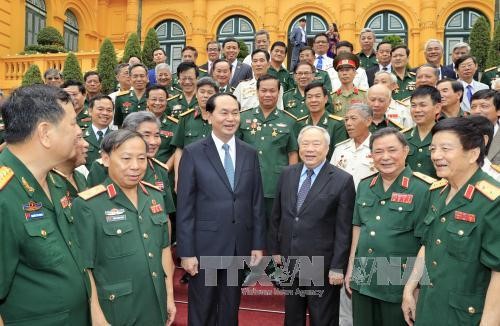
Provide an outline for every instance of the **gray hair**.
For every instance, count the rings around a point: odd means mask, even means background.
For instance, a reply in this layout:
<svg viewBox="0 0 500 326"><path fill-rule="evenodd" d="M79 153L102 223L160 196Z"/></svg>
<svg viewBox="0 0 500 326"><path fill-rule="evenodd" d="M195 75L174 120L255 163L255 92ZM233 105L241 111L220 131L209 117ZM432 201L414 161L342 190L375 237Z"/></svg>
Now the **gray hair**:
<svg viewBox="0 0 500 326"><path fill-rule="evenodd" d="M393 83L397 83L397 78L395 74L394 76L394 74L387 71L379 71L375 73L375 77L376 77L383 74L387 74L390 78Z"/></svg>
<svg viewBox="0 0 500 326"><path fill-rule="evenodd" d="M148 150L148 145L141 135L137 132L126 129L119 129L109 133L104 137L100 147L101 151L108 154L108 155L130 139L139 138L145 143L146 147L146 154Z"/></svg>
<svg viewBox="0 0 500 326"><path fill-rule="evenodd" d="M300 133L299 131L298 139L299 147L304 134L308 131L311 130L317 130L321 132L328 147L330 144L330 136L327 130L323 128L318 126L308 125L301 129Z"/></svg>
<svg viewBox="0 0 500 326"><path fill-rule="evenodd" d="M44 76L45 80L48 76L59 76L61 78L63 77L61 73L58 69L52 68L50 68L45 71Z"/></svg>
<svg viewBox="0 0 500 326"><path fill-rule="evenodd" d="M373 33L371 34L375 35L375 32L370 28L366 27L362 29L360 33L360 36L365 33Z"/></svg>
<svg viewBox="0 0 500 326"><path fill-rule="evenodd" d="M138 112L134 112L127 115L123 122L122 127L124 129L130 130L133 131L137 131L140 125L141 124L145 122L150 122L155 123L158 127L162 126L159 120L152 112L146 111L140 111Z"/></svg>
<svg viewBox="0 0 500 326"><path fill-rule="evenodd" d="M268 31L263 29L259 30L255 33L255 39L258 36L262 35L266 35L267 39L270 40L270 36Z"/></svg>
<svg viewBox="0 0 500 326"><path fill-rule="evenodd" d="M424 64L417 68L416 73L418 75L419 70L425 67L429 67L433 69L433 72L438 79L439 79L439 69L430 64L426 63L427 64Z"/></svg>
<svg viewBox="0 0 500 326"><path fill-rule="evenodd" d="M457 49L463 48L467 48L467 51L470 52L471 50L471 48L469 44L465 42L460 42L458 43L457 43L453 46L452 51L452 52L456 50Z"/></svg>
<svg viewBox="0 0 500 326"><path fill-rule="evenodd" d="M373 150L373 144L376 139L384 137L384 136L395 135L399 142L405 147L409 146L407 141L402 133L397 129L393 127L387 127L378 130L374 132L370 138L370 140L369 144L370 150Z"/></svg>
<svg viewBox="0 0 500 326"><path fill-rule="evenodd" d="M441 48L442 51L443 49L443 44L440 40L436 39L431 39L427 40L427 41L424 46L424 49L425 51L430 44L431 43L438 43Z"/></svg>
<svg viewBox="0 0 500 326"><path fill-rule="evenodd" d="M155 74L157 75L159 70L161 69L165 69L169 71L171 73L172 73L171 69L169 65L165 63L160 63L155 66Z"/></svg>
<svg viewBox="0 0 500 326"><path fill-rule="evenodd" d="M356 103L347 108L347 112L351 111L352 110L358 110L364 119L373 118L373 110L366 104L360 103Z"/></svg>

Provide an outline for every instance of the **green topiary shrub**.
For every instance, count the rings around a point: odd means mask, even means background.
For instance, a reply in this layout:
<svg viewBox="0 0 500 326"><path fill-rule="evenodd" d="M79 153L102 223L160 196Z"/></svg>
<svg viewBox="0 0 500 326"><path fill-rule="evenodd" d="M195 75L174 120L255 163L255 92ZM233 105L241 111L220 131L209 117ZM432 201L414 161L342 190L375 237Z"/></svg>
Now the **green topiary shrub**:
<svg viewBox="0 0 500 326"><path fill-rule="evenodd" d="M26 54L41 53L52 53L67 52L65 48L59 45L28 45L30 46L26 46L25 51Z"/></svg>
<svg viewBox="0 0 500 326"><path fill-rule="evenodd" d="M40 70L38 66L34 64L31 64L28 69L24 75L22 79L22 86L28 86L36 84L44 84L41 74Z"/></svg>
<svg viewBox="0 0 500 326"><path fill-rule="evenodd" d="M150 69L154 68L155 67L155 63L153 60L153 50L160 47L160 43L155 29L151 28L148 32L145 39L142 52L142 62Z"/></svg>
<svg viewBox="0 0 500 326"><path fill-rule="evenodd" d="M248 47L244 41L240 40L238 40L239 45L240 49L240 51L237 58L239 60L243 60L249 54L249 50Z"/></svg>
<svg viewBox="0 0 500 326"><path fill-rule="evenodd" d="M101 46L99 55L97 68L101 81L102 91L105 95L115 91L116 85L116 80L114 70L117 65L117 60L115 50L113 45L111 41L107 37L103 42Z"/></svg>
<svg viewBox="0 0 500 326"><path fill-rule="evenodd" d="M40 45L59 45L63 47L64 47L64 39L60 32L55 28L50 26L47 27L43 28L39 31L39 32L37 36L37 43Z"/></svg>
<svg viewBox="0 0 500 326"><path fill-rule="evenodd" d="M141 58L141 48L140 44L139 39L136 33L132 33L128 38L126 43L122 60L122 62L128 62L129 58L132 56L136 56L140 58Z"/></svg>
<svg viewBox="0 0 500 326"><path fill-rule="evenodd" d="M479 71L483 71L485 69L486 61L488 55L488 51L490 42L490 25L485 17L481 17L474 23L469 39L469 43L471 47L471 55L475 57L478 63Z"/></svg>
<svg viewBox="0 0 500 326"><path fill-rule="evenodd" d="M67 56L64 63L63 72L62 72L64 80L71 80L78 81L83 83L83 77L80 65L75 54L71 52L67 54Z"/></svg>
<svg viewBox="0 0 500 326"><path fill-rule="evenodd" d="M397 35L388 35L383 38L384 43L385 42L389 42L390 43L392 47L394 47L398 45L402 45L403 43L403 41L401 37Z"/></svg>
<svg viewBox="0 0 500 326"><path fill-rule="evenodd" d="M489 47L488 56L486 64L486 68L495 67L499 65L500 65L500 24L497 24L494 35Z"/></svg>

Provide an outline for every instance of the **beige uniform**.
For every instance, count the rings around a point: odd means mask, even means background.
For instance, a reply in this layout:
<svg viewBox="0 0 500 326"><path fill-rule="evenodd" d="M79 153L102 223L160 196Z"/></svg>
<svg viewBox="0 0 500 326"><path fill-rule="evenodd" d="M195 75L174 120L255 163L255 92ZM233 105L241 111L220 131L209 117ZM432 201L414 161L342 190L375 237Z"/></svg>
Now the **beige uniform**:
<svg viewBox="0 0 500 326"><path fill-rule="evenodd" d="M415 124L411 116L410 109L409 107L405 106L402 102L392 99L388 109L387 110L385 115L388 118L407 128L411 128L415 126Z"/></svg>
<svg viewBox="0 0 500 326"><path fill-rule="evenodd" d="M257 81L254 77L251 80L241 81L236 88L233 93L241 105L241 111L257 107L259 106L259 102L257 92ZM278 109L283 110L283 89L284 88L280 87L279 94L278 103L277 105Z"/></svg>

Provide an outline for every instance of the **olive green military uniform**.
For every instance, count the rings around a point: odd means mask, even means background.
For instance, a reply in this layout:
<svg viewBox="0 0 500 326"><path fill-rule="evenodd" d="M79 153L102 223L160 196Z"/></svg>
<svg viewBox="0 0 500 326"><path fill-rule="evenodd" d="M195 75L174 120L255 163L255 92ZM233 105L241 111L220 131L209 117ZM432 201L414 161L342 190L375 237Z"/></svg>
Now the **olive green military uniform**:
<svg viewBox="0 0 500 326"><path fill-rule="evenodd" d="M353 290L352 304L354 325L366 326L391 325L405 325L401 309L402 295L404 283L403 278L408 257L416 257L420 246L420 238L422 234L422 221L427 211L429 200L428 187L435 179L412 171L410 167L406 167L388 189L384 192L383 181L380 173L362 180L358 186L353 219L353 225L360 227L360 235L356 250L353 270L350 285Z"/></svg>
<svg viewBox="0 0 500 326"><path fill-rule="evenodd" d="M500 64L499 66L486 69L485 70L482 75L480 82L485 83L488 87L492 88L492 82L496 80L496 79L500 79Z"/></svg>
<svg viewBox="0 0 500 326"><path fill-rule="evenodd" d="M178 95L182 94L182 90L171 85L171 86L166 87L166 88L168 95L169 98Z"/></svg>
<svg viewBox="0 0 500 326"><path fill-rule="evenodd" d="M406 164L410 166L413 171L417 171L428 175L432 177L437 177L435 169L430 157L430 152L429 147L432 140L432 135L430 131L423 140L421 139L418 132L417 127L413 128L409 128L402 131L405 137L409 144L409 151L408 155L406 159Z"/></svg>
<svg viewBox="0 0 500 326"><path fill-rule="evenodd" d="M177 131L171 143L175 147L182 149L186 146L196 141L207 137L211 134L212 128L211 124L207 121L202 118L201 110L197 107L198 108L191 109L185 112L180 115L179 123Z"/></svg>
<svg viewBox="0 0 500 326"><path fill-rule="evenodd" d="M416 73L408 70L406 70L405 74L403 79L399 79L401 78L396 74L395 75L397 79L398 88L397 89L393 91L392 98L396 100L403 100L409 98L415 89L416 87Z"/></svg>
<svg viewBox="0 0 500 326"><path fill-rule="evenodd" d="M305 103L305 98L300 92L297 88L295 88L290 90L283 95L283 101L284 109L299 119L308 115L309 111ZM328 100L325 107L328 112L332 113L333 109L331 96L328 96Z"/></svg>
<svg viewBox="0 0 500 326"><path fill-rule="evenodd" d="M130 91L124 94L118 95L115 100L115 109L114 124L120 127L122 125L124 120L128 114L134 112L145 111L147 107L146 101L147 101L145 94L139 99L136 95L135 91L132 88Z"/></svg>
<svg viewBox="0 0 500 326"><path fill-rule="evenodd" d="M234 92L235 88L236 87L232 87L228 84L224 87L219 87L219 88L218 92L221 93L228 93L232 94Z"/></svg>
<svg viewBox="0 0 500 326"><path fill-rule="evenodd" d="M46 179L51 201L35 178L23 163L6 148L0 155L0 255L1 259L0 288L0 315L6 325L35 325L39 326L90 325L90 312L89 307L90 283L82 261L74 227L75 218L70 209L70 200L66 192L65 184L48 175Z"/></svg>
<svg viewBox="0 0 500 326"><path fill-rule="evenodd" d="M167 319L165 274L162 265L162 250L169 246L167 216L162 197L162 191L151 185L140 183L137 190L137 209L117 185L107 178L104 183L79 194L73 204L73 213L77 219L76 228L85 266L93 271L99 303L108 322L112 325L164 325Z"/></svg>
<svg viewBox="0 0 500 326"><path fill-rule="evenodd" d="M194 96L188 104L185 95L181 93L180 95L169 98L168 101L167 108L165 114L166 114L173 117L178 119L181 113L185 112L191 109L196 107L198 104L196 96Z"/></svg>
<svg viewBox="0 0 500 326"><path fill-rule="evenodd" d="M355 55L359 56L358 57L360 62L360 67L364 68L365 70L373 66L378 65L378 62L376 57L375 50L373 50L371 54L368 56L365 55L362 51Z"/></svg>
<svg viewBox="0 0 500 326"><path fill-rule="evenodd" d="M175 212L175 206L172 197L172 190L169 185L169 181L168 170L165 164L154 158L152 159L148 159L148 163L145 175L142 180L155 186L164 192L164 200L166 211L166 213L170 213ZM108 169L103 165L101 160L96 160L92 165L87 178L87 183L88 187L93 187L102 183L108 176Z"/></svg>
<svg viewBox="0 0 500 326"><path fill-rule="evenodd" d="M353 104L366 103L367 92L364 90L355 87L351 90L345 91L340 88L336 92L331 93L333 106L333 114L344 117L346 113L348 108Z"/></svg>
<svg viewBox="0 0 500 326"><path fill-rule="evenodd" d="M167 162L170 157L172 156L175 151L175 146L172 145L172 141L174 137L177 132L178 126L179 121L175 118L170 116L165 115L161 121L160 134L161 140L161 144L156 157L159 161L163 162Z"/></svg>
<svg viewBox="0 0 500 326"><path fill-rule="evenodd" d="M431 186L431 206L424 220L425 230L423 240L425 246L426 282L421 285L417 306L416 325L436 325L436 317L449 325L479 325L483 310L485 298L492 271L500 272L500 224L498 220L500 213L500 184L478 168L475 173L463 186L447 204L445 202L450 190L445 179L438 181Z"/></svg>
<svg viewBox="0 0 500 326"><path fill-rule="evenodd" d="M403 131L404 127L392 119L386 118L379 123L377 124L374 122L373 121L369 127L370 132L373 133L377 131L378 130L388 127L392 127L397 129L401 131L402 129Z"/></svg>
<svg viewBox="0 0 500 326"><path fill-rule="evenodd" d="M83 137L89 145L86 162L85 166L90 170L93 162L101 157L100 152L100 148L103 137L112 131L108 127L102 138L98 142L96 135L93 130L92 125L91 124L84 132Z"/></svg>
<svg viewBox="0 0 500 326"><path fill-rule="evenodd" d="M208 71L204 69L200 68L198 68L199 74L198 79L209 76Z"/></svg>
<svg viewBox="0 0 500 326"><path fill-rule="evenodd" d="M332 87L331 80L329 75L326 71L318 69L316 69L316 71L314 75L314 79L313 81L321 82L330 94L331 91L332 93ZM290 72L290 80L291 80L289 89L296 88L296 86L295 82L293 78L293 72Z"/></svg>
<svg viewBox="0 0 500 326"><path fill-rule="evenodd" d="M324 128L329 133L330 137L330 143L329 150L327 156L327 160L330 161L332 155L336 145L337 144L347 139L348 135L345 126L343 117L336 116L325 112L318 122L317 126ZM297 136L302 128L309 125L313 125L312 119L310 115L297 120L298 129L296 133Z"/></svg>
<svg viewBox="0 0 500 326"><path fill-rule="evenodd" d="M89 114L87 105L84 105L84 107L78 114L76 118L77 123L80 127L83 130L87 129L91 124L91 118Z"/></svg>
<svg viewBox="0 0 500 326"><path fill-rule="evenodd" d="M268 69L268 74L277 78L280 82L283 89L283 92L286 92L294 87L293 85L294 85L293 77L289 71L282 66L281 66L279 70L277 70L273 67L271 65Z"/></svg>
<svg viewBox="0 0 500 326"><path fill-rule="evenodd" d="M445 115L447 114L443 114L445 113L441 111L438 117L437 121L444 120L442 119L451 118ZM460 108L458 115L458 117L462 117L466 116L463 110L461 109Z"/></svg>
<svg viewBox="0 0 500 326"><path fill-rule="evenodd" d="M52 169L50 173L54 179L59 181L65 184L67 190L66 194L71 200L71 201L77 197L79 192L81 192L87 189L87 182L85 176L81 173L79 171L73 170L73 178L76 184L76 187L72 184L66 175L60 171L56 169Z"/></svg>

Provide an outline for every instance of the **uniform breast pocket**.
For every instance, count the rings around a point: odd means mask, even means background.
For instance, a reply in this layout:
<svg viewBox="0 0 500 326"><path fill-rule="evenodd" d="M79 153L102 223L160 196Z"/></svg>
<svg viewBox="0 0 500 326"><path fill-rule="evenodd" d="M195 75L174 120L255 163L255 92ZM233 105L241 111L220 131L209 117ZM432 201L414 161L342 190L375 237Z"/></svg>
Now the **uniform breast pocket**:
<svg viewBox="0 0 500 326"><path fill-rule="evenodd" d="M26 264L36 269L51 269L61 264L64 261L63 242L56 230L56 226L53 221L46 219L41 220L25 222L24 226L28 236L27 240L23 244L23 253L26 259Z"/></svg>
<svg viewBox="0 0 500 326"><path fill-rule="evenodd" d="M447 251L450 256L463 261L477 261L478 257L479 257L480 243L479 239L473 239L478 233L473 231L477 229L478 223L461 222L457 221L452 221L446 226L447 236Z"/></svg>
<svg viewBox="0 0 500 326"><path fill-rule="evenodd" d="M152 215L151 219L153 224L153 230L155 238L154 240L161 246L163 241L163 232L168 232L167 215L164 213L158 213L160 214L156 214Z"/></svg>
<svg viewBox="0 0 500 326"><path fill-rule="evenodd" d="M409 204L394 202L390 201L387 205L391 212L390 215L390 222L388 226L391 229L407 231L412 229L414 225L413 222L412 213L414 209L413 203Z"/></svg>
<svg viewBox="0 0 500 326"><path fill-rule="evenodd" d="M118 325L135 325L135 320L131 320L130 313L133 312L134 301L132 281L128 281L124 282L111 284L103 284L98 287L98 297L104 313L107 318L108 322Z"/></svg>
<svg viewBox="0 0 500 326"><path fill-rule="evenodd" d="M118 258L131 255L137 251L137 243L133 236L134 231L133 227L131 223L127 221L123 222L106 222L102 225L104 236L104 242L103 240L104 248L101 249L105 252L106 257L111 258Z"/></svg>
<svg viewBox="0 0 500 326"><path fill-rule="evenodd" d="M366 224L372 215L375 215L373 208L375 203L375 199L373 198L360 198L356 200L356 203L361 221L364 224Z"/></svg>
<svg viewBox="0 0 500 326"><path fill-rule="evenodd" d="M290 136L290 131L286 129L285 130L281 129L276 129L272 132L271 136L273 144L283 146L287 144L289 136Z"/></svg>

